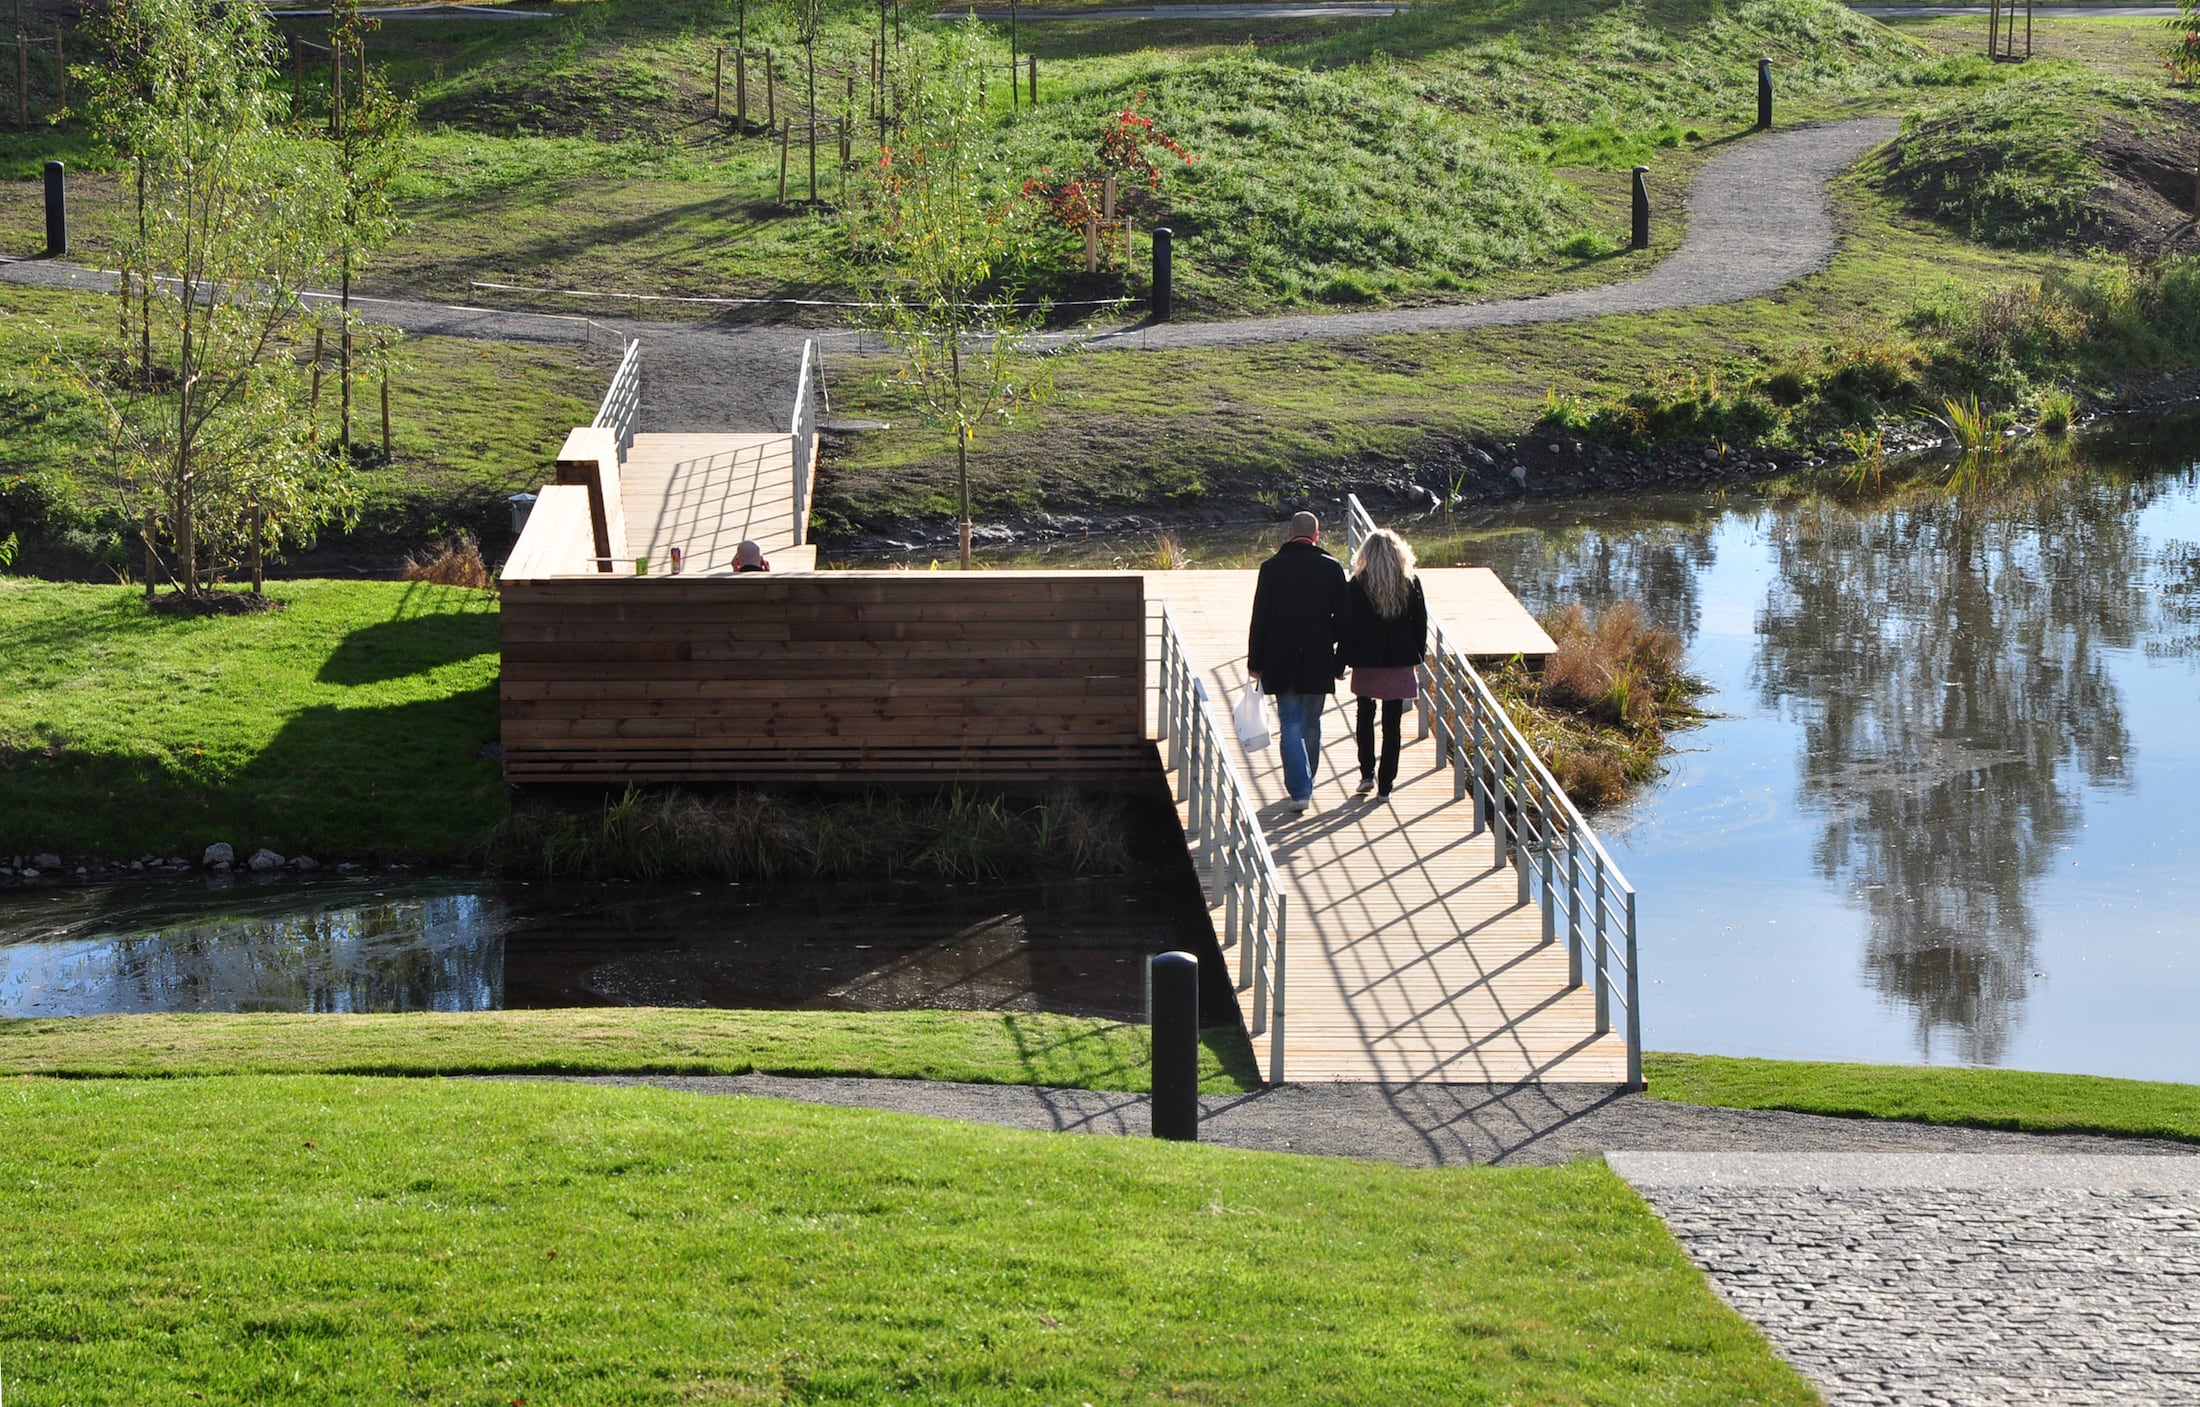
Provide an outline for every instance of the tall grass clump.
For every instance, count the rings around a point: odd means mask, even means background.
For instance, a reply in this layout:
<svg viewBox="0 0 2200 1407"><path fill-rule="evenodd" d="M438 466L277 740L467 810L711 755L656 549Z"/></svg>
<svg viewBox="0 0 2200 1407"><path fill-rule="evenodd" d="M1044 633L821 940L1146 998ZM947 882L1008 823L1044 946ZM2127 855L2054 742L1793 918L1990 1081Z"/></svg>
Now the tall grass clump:
<svg viewBox="0 0 2200 1407"><path fill-rule="evenodd" d="M516 806L488 843L488 858L496 868L574 878L765 880L904 878L966 881L1123 873L1129 866L1129 821L1121 804L1062 791L1036 803L960 789L919 797L873 792L850 798L808 798L748 788L715 795L632 786L592 811L540 804Z"/></svg>
<svg viewBox="0 0 2200 1407"><path fill-rule="evenodd" d="M1686 671L1682 641L1676 631L1653 622L1640 604L1623 600L1594 616L1577 604L1551 612L1542 621L1557 647L1538 675L1517 660L1490 675L1491 685L1562 787L1578 805L1590 807L1617 803L1659 772L1670 729L1698 725L1704 716L1693 703L1709 686Z"/></svg>
<svg viewBox="0 0 2200 1407"><path fill-rule="evenodd" d="M421 554L407 554L401 573L402 580L424 582L448 586L487 588L491 583L491 576L476 539L471 532L462 532L454 537L439 540Z"/></svg>
<svg viewBox="0 0 2200 1407"><path fill-rule="evenodd" d="M2042 434L2061 437L2069 431L2077 415L2076 397L2066 388L2053 387L2041 393L2038 403L2038 416L2034 427Z"/></svg>

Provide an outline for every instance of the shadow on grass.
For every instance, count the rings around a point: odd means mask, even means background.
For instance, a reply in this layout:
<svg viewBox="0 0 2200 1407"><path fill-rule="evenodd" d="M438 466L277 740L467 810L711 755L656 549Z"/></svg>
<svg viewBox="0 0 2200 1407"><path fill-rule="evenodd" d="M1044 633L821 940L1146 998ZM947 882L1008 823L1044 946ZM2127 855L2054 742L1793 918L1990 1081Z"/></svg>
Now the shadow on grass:
<svg viewBox="0 0 2200 1407"><path fill-rule="evenodd" d="M485 686L441 698L377 707L312 706L293 716L246 766L227 776L199 772L193 749L101 756L58 747L0 755L0 850L54 849L68 855L124 859L150 852L196 859L211 842L228 841L242 857L263 844L286 855L306 853L322 859L462 860L473 856L505 809L498 765L475 754L498 730L495 686Z"/></svg>

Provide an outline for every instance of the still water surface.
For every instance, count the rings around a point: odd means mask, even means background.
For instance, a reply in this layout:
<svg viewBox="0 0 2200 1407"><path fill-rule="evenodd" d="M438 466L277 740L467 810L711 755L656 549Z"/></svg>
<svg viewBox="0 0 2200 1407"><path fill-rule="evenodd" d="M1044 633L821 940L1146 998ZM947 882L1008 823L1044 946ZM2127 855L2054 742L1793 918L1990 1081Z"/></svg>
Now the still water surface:
<svg viewBox="0 0 2200 1407"><path fill-rule="evenodd" d="M1676 738L1684 749L1663 781L1599 826L1641 895L1646 1043L1654 1049L1990 1065L2194 1081L2200 1070L2200 512L2200 423L2088 444L2078 460L1960 500L1933 492L1866 502L1709 500L1597 504L1484 518L1481 534L1439 554L1496 568L1532 608L1636 598L1686 635L1692 667L1713 683L1714 723Z"/></svg>
<svg viewBox="0 0 2200 1407"><path fill-rule="evenodd" d="M163 1011L461 1011L610 1004L751 1008L1047 1010L1133 1019L1143 1010L1144 958L1167 948L1212 949L1187 865L1139 880L1002 885L893 885L669 886L517 883L486 878L376 876L308 881L163 882L22 892L0 901L0 1016L44 1016ZM1210 1020L1237 1019L1220 978L1204 996Z"/></svg>

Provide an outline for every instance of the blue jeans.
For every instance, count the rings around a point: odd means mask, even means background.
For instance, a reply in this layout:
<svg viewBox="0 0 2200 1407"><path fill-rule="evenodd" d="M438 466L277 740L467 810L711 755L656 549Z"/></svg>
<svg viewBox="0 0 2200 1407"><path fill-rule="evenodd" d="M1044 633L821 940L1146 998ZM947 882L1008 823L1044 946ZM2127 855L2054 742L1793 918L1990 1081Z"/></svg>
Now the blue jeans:
<svg viewBox="0 0 2200 1407"><path fill-rule="evenodd" d="M1287 790L1293 801L1311 800L1314 781L1319 769L1322 715L1330 701L1328 694L1286 693L1274 695L1280 735L1279 742Z"/></svg>

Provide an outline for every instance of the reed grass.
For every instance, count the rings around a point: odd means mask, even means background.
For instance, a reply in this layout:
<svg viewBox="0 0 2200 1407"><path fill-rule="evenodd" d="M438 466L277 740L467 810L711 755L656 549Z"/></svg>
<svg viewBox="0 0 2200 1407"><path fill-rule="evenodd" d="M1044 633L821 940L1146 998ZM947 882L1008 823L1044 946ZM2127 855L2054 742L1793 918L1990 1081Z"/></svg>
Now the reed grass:
<svg viewBox="0 0 2200 1407"><path fill-rule="evenodd" d="M401 579L410 582L426 582L439 585L478 588L487 588L491 583L491 575L482 555L478 541L471 532L461 532L454 537L441 539L419 554L407 554L401 573Z"/></svg>
<svg viewBox="0 0 2200 1407"><path fill-rule="evenodd" d="M894 877L968 881L1063 875L1121 874L1130 867L1129 820L1122 803L1061 791L1032 804L961 788L914 798L875 791L853 798L810 798L746 788L714 795L632 786L593 811L540 803L517 806L495 832L488 846L489 860L499 868L573 878L776 880Z"/></svg>
<svg viewBox="0 0 2200 1407"><path fill-rule="evenodd" d="M1706 717L1693 703L1709 686L1686 671L1681 638L1676 632L1651 620L1639 602L1621 601L1593 616L1577 603L1548 613L1542 623L1558 647L1537 675L1517 659L1487 675L1492 687L1571 800L1586 808L1617 803L1660 772L1670 730L1697 725Z"/></svg>

